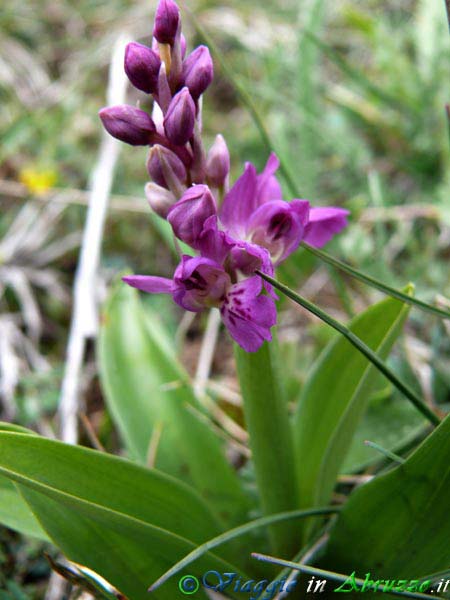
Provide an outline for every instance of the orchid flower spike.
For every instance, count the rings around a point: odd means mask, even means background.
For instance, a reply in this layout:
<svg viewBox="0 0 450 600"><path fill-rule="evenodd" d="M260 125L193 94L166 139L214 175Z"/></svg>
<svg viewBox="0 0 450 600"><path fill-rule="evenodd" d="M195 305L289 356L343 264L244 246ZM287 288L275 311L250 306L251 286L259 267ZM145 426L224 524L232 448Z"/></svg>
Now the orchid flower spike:
<svg viewBox="0 0 450 600"><path fill-rule="evenodd" d="M347 225L348 211L339 207L313 207L308 200L294 199L288 202L283 199L281 186L276 176L279 160L275 154L271 154L263 171L259 174L254 165L247 163L242 174L229 190L230 155L224 138L218 134L207 155L203 147L201 97L213 80L213 63L207 46L199 46L186 56L186 41L181 32L180 10L174 0L159 0L155 17L152 48L133 42L126 47L124 67L133 86L154 98L153 120L147 112L132 106L115 106L102 109L99 114L105 128L113 136L129 144L151 146L147 162L147 170L152 180L146 186L145 191L149 204L155 213L169 222L176 238L191 247L197 256L183 255L172 279L145 275L126 276L124 282L147 293L168 293L179 306L186 310L198 312L214 307L220 310L223 322L234 340L248 352L256 351L264 341L271 339L271 328L276 322L275 294L271 285L260 278L257 272L273 275L274 269L304 242L321 248Z"/></svg>

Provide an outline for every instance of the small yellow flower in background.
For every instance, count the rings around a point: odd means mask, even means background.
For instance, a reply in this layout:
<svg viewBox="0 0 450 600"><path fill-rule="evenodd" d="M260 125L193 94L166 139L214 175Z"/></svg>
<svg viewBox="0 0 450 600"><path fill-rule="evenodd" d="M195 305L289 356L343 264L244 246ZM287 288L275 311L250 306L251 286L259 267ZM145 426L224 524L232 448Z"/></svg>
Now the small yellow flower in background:
<svg viewBox="0 0 450 600"><path fill-rule="evenodd" d="M51 169L45 169L41 170L32 167L28 167L21 170L19 174L19 181L26 186L30 193L38 195L43 195L50 189L53 187L57 180L57 173Z"/></svg>

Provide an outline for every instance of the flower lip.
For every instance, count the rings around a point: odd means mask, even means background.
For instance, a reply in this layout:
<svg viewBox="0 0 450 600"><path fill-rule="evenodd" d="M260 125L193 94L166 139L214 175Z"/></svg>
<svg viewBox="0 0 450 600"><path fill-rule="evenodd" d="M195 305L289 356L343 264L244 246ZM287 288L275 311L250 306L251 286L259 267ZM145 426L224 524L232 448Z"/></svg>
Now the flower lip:
<svg viewBox="0 0 450 600"><path fill-rule="evenodd" d="M184 308L191 311L198 312L209 307L219 307L223 302L225 298L231 282L229 276L220 264L211 259L203 257L191 257L186 255L182 257L182 261L176 270L174 276L174 286L173 297L175 302Z"/></svg>

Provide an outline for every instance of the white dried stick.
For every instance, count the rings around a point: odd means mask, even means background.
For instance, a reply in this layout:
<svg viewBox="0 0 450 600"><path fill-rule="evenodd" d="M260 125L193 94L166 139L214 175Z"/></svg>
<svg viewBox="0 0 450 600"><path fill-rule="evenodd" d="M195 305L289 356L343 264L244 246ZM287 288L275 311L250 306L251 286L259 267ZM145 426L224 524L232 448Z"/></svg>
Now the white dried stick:
<svg viewBox="0 0 450 600"><path fill-rule="evenodd" d="M104 225L116 162L120 151L120 144L104 131L96 166L92 174L87 214L78 264L74 284L74 303L67 352L66 367L62 387L59 409L61 439L66 442L76 444L78 436L77 416L79 409L80 378L82 373L84 355L87 340L96 336L98 327L98 272ZM124 103L127 81L123 71L123 60L125 45L128 40L123 34L115 44L110 67L107 97L108 105Z"/></svg>

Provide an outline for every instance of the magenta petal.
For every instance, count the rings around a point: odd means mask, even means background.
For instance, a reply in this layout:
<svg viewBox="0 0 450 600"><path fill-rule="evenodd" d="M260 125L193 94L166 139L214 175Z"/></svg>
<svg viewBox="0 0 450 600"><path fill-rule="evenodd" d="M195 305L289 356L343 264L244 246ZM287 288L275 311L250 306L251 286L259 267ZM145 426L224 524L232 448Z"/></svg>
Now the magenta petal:
<svg viewBox="0 0 450 600"><path fill-rule="evenodd" d="M250 216L256 207L257 176L255 167L251 163L247 163L243 175L241 175L226 195L221 210L220 217L222 222L232 235L245 235L246 224Z"/></svg>
<svg viewBox="0 0 450 600"><path fill-rule="evenodd" d="M173 289L173 282L171 279L154 276L134 275L122 277L122 280L129 285L135 288L148 293L172 293Z"/></svg>
<svg viewBox="0 0 450 600"><path fill-rule="evenodd" d="M343 228L347 226L347 218L349 214L348 210L337 207L317 207L310 209L309 217L309 221L305 231L304 241L309 244L315 247L321 247L331 240L334 235L340 232Z"/></svg>
<svg viewBox="0 0 450 600"><path fill-rule="evenodd" d="M296 199L292 199L289 204L292 210L297 214L301 222L305 228L309 221L310 209L310 204L308 200Z"/></svg>
<svg viewBox="0 0 450 600"><path fill-rule="evenodd" d="M168 213L167 218L172 227L176 237L195 248L197 247L205 222L212 216L217 215L217 208L215 199L206 185L194 185L186 190L180 200L173 205Z"/></svg>
<svg viewBox="0 0 450 600"><path fill-rule="evenodd" d="M252 352L258 350L265 340L270 341L272 338L270 329L276 322L276 310L274 300L267 296L260 295L262 283L259 277L253 277L231 286L221 310L222 318L232 337L245 351Z"/></svg>
<svg viewBox="0 0 450 600"><path fill-rule="evenodd" d="M222 264L230 250L232 249L235 243L225 232L218 229L217 224L217 219L215 215L213 215L206 220L203 227L203 230L198 240L197 248L200 252L201 256L206 257Z"/></svg>
<svg viewBox="0 0 450 600"><path fill-rule="evenodd" d="M279 169L279 160L275 153L271 153L263 171L257 178L257 198L256 205L259 206L264 203L269 201L282 199L282 191L281 186L275 176L275 172Z"/></svg>

